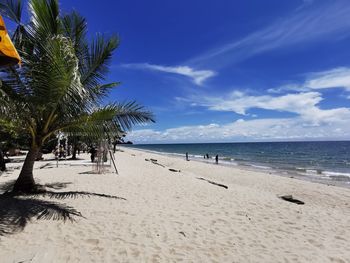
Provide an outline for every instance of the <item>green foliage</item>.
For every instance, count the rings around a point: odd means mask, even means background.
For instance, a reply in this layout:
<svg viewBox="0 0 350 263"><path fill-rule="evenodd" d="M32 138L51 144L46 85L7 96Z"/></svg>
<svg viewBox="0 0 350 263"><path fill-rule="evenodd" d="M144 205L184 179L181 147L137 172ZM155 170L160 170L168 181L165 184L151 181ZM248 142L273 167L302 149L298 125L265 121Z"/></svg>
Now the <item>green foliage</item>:
<svg viewBox="0 0 350 263"><path fill-rule="evenodd" d="M108 105L101 104L103 98L108 95L110 90L119 84L118 82L105 83L113 53L119 45L119 39L115 36L107 38L100 34L90 41L86 40L87 25L85 19L76 12L60 16L58 0L29 0L30 22L24 23L21 15L24 4L20 1L8 0L1 3L0 12L19 25L12 37L22 59L22 65L18 67L11 67L1 70L2 85L0 89L0 120L10 124L12 131L19 130L30 136L32 147L41 147L46 140L51 137L59 130L73 134L80 134L91 137L99 137L108 134L117 134L123 130L130 130L133 125L153 121L153 115L135 102L115 103Z"/></svg>
<svg viewBox="0 0 350 263"><path fill-rule="evenodd" d="M12 148L17 148L21 146L26 146L30 140L30 139L27 133L23 132L23 129L18 129L18 127L9 121L1 120L0 118L0 149L1 149L6 152Z"/></svg>

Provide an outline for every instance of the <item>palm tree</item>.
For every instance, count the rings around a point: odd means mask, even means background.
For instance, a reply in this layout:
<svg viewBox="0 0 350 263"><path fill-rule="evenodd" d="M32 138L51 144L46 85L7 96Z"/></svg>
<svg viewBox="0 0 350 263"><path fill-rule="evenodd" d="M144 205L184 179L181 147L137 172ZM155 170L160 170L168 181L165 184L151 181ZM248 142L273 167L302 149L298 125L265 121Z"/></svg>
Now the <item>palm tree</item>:
<svg viewBox="0 0 350 263"><path fill-rule="evenodd" d="M116 36L108 38L98 35L90 43L86 38L86 20L75 12L60 17L58 0L29 0L30 22L26 24L21 21L23 2L19 0L8 0L0 4L1 13L16 22L18 26L12 38L15 45L22 59L22 65L16 68L12 67L7 68L0 73L2 84L0 91L0 118L10 122L14 125L23 128L31 137L30 147L19 176L14 186L14 192L32 192L36 190L33 174L33 166L37 155L41 148L48 138L59 131L72 131L83 128L89 134L100 135L107 131L130 130L132 125L142 123L154 121L152 113L135 103L116 103L102 106L101 101L108 93L111 88L119 83L102 84L108 73L109 65L113 53L120 43Z"/></svg>

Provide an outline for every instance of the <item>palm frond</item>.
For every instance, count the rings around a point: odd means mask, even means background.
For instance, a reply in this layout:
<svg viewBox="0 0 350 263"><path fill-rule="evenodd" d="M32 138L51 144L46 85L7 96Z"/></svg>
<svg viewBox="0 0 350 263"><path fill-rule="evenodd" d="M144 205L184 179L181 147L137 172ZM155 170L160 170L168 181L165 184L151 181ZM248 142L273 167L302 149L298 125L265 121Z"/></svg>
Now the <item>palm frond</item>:
<svg viewBox="0 0 350 263"><path fill-rule="evenodd" d="M23 22L21 21L23 6L23 2L20 0L4 0L0 2L0 12L5 16L13 21L18 25L19 25Z"/></svg>
<svg viewBox="0 0 350 263"><path fill-rule="evenodd" d="M104 138L108 135L120 135L121 131L120 127L114 123L115 110L111 108L106 107L104 108L99 108L95 110L90 114L83 115L78 119L76 119L69 123L66 123L65 128L61 129L66 133L71 135L69 136L80 136L92 140L96 140L100 138Z"/></svg>
<svg viewBox="0 0 350 263"><path fill-rule="evenodd" d="M59 34L61 31L59 15L59 7L58 0L30 0L29 5L31 13L32 31L35 32L35 37L39 40L45 40L48 36L53 35Z"/></svg>
<svg viewBox="0 0 350 263"><path fill-rule="evenodd" d="M112 83L99 85L94 87L93 86L86 90L89 92L90 96L90 97L94 102L99 103L107 96L108 96L111 90L112 89L120 85L122 83L118 82L114 82Z"/></svg>
<svg viewBox="0 0 350 263"><path fill-rule="evenodd" d="M101 35L97 35L97 36L91 44L89 51L88 59L85 64L80 68L81 76L81 80L82 84L86 87L95 87L99 85L101 81L105 80L106 76L109 71L109 64L112 58L113 51L118 47L119 43L119 39L115 36L112 37L106 40L106 38Z"/></svg>
<svg viewBox="0 0 350 263"><path fill-rule="evenodd" d="M87 24L86 19L76 12L75 11L62 17L61 22L62 20L63 34L72 40L74 47L75 51L80 63L83 65L88 57L88 43L86 39L87 29Z"/></svg>
<svg viewBox="0 0 350 263"><path fill-rule="evenodd" d="M26 90L23 83L18 83L21 81L17 81L17 78L19 78L19 75L15 76L15 79L12 79L8 74L6 77L6 79L1 81L0 94L1 95L8 98L10 100L15 101L19 101L23 100L23 95L21 91L22 87L25 91Z"/></svg>
<svg viewBox="0 0 350 263"><path fill-rule="evenodd" d="M154 122L154 117L152 113L146 110L141 106L134 102L127 102L129 103L111 104L97 109L90 114L83 116L79 119L77 119L70 123L67 123L63 131L67 133L92 138L100 138L117 136L123 133L123 131L130 130L133 125L138 124L143 124L149 122Z"/></svg>
<svg viewBox="0 0 350 263"><path fill-rule="evenodd" d="M1 72L3 86L0 89L7 89L8 94L9 93L16 93L19 95L27 95L29 91L28 86L27 80L28 79L24 78L23 73L25 69L19 69L15 66L9 66L11 67L2 68L0 72ZM12 90L12 92L9 91Z"/></svg>
<svg viewBox="0 0 350 263"><path fill-rule="evenodd" d="M148 123L151 122L155 122L154 116L153 113L147 110L142 106L138 104L135 102L128 102L126 103L118 103L110 105L105 106L105 108L109 109L114 110L115 114L114 117L114 121L119 125L122 130L126 131L131 129L133 125L140 124Z"/></svg>

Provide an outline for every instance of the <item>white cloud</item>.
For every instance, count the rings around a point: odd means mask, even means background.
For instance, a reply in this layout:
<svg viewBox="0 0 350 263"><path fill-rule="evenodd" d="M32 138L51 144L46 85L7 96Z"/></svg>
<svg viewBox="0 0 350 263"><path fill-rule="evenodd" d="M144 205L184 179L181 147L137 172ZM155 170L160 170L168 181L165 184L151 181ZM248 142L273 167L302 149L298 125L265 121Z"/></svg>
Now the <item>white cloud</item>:
<svg viewBox="0 0 350 263"><path fill-rule="evenodd" d="M222 125L215 124L192 126L186 126L169 129L162 131L157 131L149 129L145 130L138 130L128 134L127 139L137 143L158 143L181 142L204 142L247 141L260 141L283 140L293 140L318 139L322 140L331 139L350 139L350 129L348 129L348 122L344 121L337 122L336 124L325 124L321 127L311 126L305 126L303 119L297 117L295 118L263 119L256 120L245 120L241 119L234 122Z"/></svg>
<svg viewBox="0 0 350 263"><path fill-rule="evenodd" d="M161 131L156 131L151 129L137 130L128 135L128 139L137 143L201 142L257 141L290 140L315 140L350 139L350 130L348 127L350 120L350 108L345 108L321 109L318 104L323 100L321 93L313 91L289 94L278 96L262 95L264 96L252 96L240 91L234 91L221 97L203 96L198 95L190 98L177 98L177 100L183 103L189 103L193 105L206 107L210 110L217 111L228 111L237 113L245 116L249 110L254 108L293 113L297 116L286 118L265 118L245 120L241 118L234 122L221 125L214 123L206 125L184 126L168 129Z"/></svg>
<svg viewBox="0 0 350 263"><path fill-rule="evenodd" d="M182 98L182 101L186 101L197 105L206 107L210 110L215 111L229 111L237 113L237 114L246 115L247 111L254 108L284 112L294 113L300 116L300 118L304 120L305 125L319 125L322 123L330 123L340 121L345 119L350 120L350 108L321 109L317 106L323 99L320 93L316 92L305 92L293 94L288 94L280 96L269 96L271 95L255 96L247 95L243 93L233 92L222 97L197 96L185 99Z"/></svg>
<svg viewBox="0 0 350 263"><path fill-rule="evenodd" d="M310 74L307 81L302 85L306 88L313 89L317 89L340 88L344 88L350 91L350 68L342 67L341 68L337 68L327 71L326 71L315 73Z"/></svg>
<svg viewBox="0 0 350 263"><path fill-rule="evenodd" d="M177 74L188 77L197 85L201 85L208 79L216 75L215 71L209 70L195 70L195 69L188 66L175 66L173 67L169 66L157 65L145 63L134 63L132 64L127 64L123 65L124 67L136 69L143 69L163 72Z"/></svg>
<svg viewBox="0 0 350 263"><path fill-rule="evenodd" d="M330 70L310 73L306 75L306 79L303 83L299 84L293 83L295 84L289 84L276 88L268 89L268 92L273 93L280 93L288 91L303 91L318 90L336 88L346 89L344 90L350 91L350 68L346 67L335 68Z"/></svg>
<svg viewBox="0 0 350 263"><path fill-rule="evenodd" d="M348 0L334 0L321 3L315 7L304 8L286 17L280 19L273 24L262 30L255 32L240 40L235 40L218 47L188 61L187 63L191 65L209 65L219 68L229 64L233 64L241 61L258 54L272 50L298 44L316 41L333 39L340 36L349 36L350 22L348 15L350 12L350 5Z"/></svg>

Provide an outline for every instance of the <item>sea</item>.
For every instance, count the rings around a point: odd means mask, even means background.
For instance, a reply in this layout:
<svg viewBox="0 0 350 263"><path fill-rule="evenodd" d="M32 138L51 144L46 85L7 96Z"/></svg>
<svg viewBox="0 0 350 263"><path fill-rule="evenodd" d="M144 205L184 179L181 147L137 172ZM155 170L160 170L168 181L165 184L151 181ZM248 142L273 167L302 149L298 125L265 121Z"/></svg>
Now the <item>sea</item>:
<svg viewBox="0 0 350 263"><path fill-rule="evenodd" d="M215 156L219 155L219 165L234 166L240 166L246 169L259 170L284 176L318 182L333 185L348 187L350 188L350 141L314 141L310 142L262 142L240 143L207 143L185 144L145 144L126 146L130 147L172 156L176 156L180 158L185 158L186 151L190 159L204 162L215 163ZM203 158L207 153L210 159Z"/></svg>

